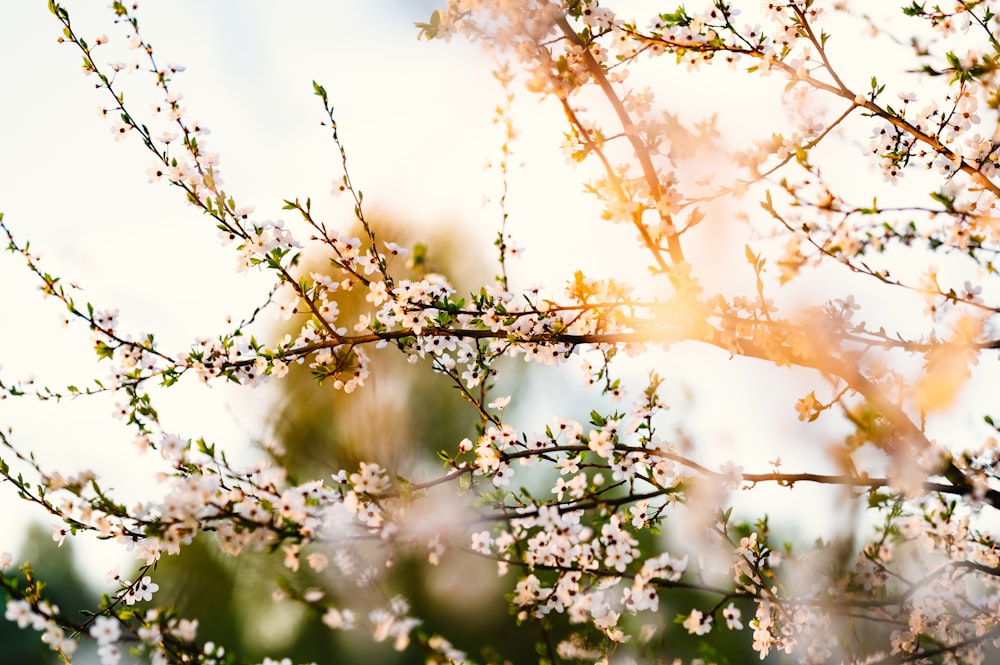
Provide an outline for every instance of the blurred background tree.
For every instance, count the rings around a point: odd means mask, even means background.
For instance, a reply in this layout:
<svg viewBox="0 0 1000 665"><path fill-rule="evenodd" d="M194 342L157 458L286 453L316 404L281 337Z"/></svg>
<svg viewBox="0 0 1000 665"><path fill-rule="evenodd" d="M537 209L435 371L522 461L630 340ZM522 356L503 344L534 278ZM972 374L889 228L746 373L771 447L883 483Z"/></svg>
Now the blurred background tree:
<svg viewBox="0 0 1000 665"><path fill-rule="evenodd" d="M31 561L32 572L46 581L45 596L69 616L78 617L81 610L93 608L98 603L98 594L88 587L76 566L72 539L67 539L60 548L53 540L50 529L34 523L28 530L24 546L18 557L18 561ZM0 620L0 665L52 665L62 662L61 658L39 639L39 634L31 629L22 629L13 621ZM76 663L86 663L92 645L82 645ZM0 599L0 617L6 613L7 598L3 595ZM22 572L19 576L23 581L24 577Z"/></svg>
<svg viewBox="0 0 1000 665"><path fill-rule="evenodd" d="M417 461L466 437L475 438L480 421L476 408L455 397L453 383L422 360L413 368L404 354L387 347L378 352L365 387L349 395L317 382L306 365L294 365L279 384L281 392L270 423L274 442L263 446L299 483L327 477L338 469L356 469L360 461L376 462L387 468L406 470L410 478L433 477L440 469L416 467ZM180 616L199 619L200 632L234 648L243 658L290 657L294 663L373 662L415 665L426 662L421 650L394 651L391 639L380 645L361 632L330 629L318 614L300 604L274 601L275 588L262 587L258 580L288 576L275 558L244 550L237 559L222 553L213 537L202 534L178 556L162 558L157 568L158 601L176 607ZM507 604L495 600L512 591L512 577L498 577L495 563L460 552L445 552L440 566L429 565L427 549L420 548L395 557L384 586L400 589L423 622L420 629L425 634L447 633L455 646L481 662L538 662L537 643L556 644L568 634L567 626L545 625L546 635L539 635L534 623L519 627ZM434 272L446 275L459 292L489 280L484 268L492 261L469 248L477 245L458 227L435 229L426 246L414 246L416 233L402 221L371 217L379 238L409 248L406 269L397 273L403 280ZM721 633L711 644L691 637L673 618L696 602L713 602L693 591L663 604L659 618L659 638L639 649L652 663L668 658L705 658L706 662L737 663L756 655L738 633ZM350 594L353 606L361 595L369 595L371 608L388 601L377 584L365 582L364 564L343 551L324 572L311 572L303 559L298 575L335 602L339 594ZM565 410L587 412L579 390L554 391L543 367L504 358L504 394L544 391ZM350 291L338 290L336 302L346 321L357 320L369 290L360 286ZM288 334L296 335L306 317L298 313L286 324ZM325 268L317 257L303 257L316 273ZM348 231L349 236L364 236L359 228ZM645 532L642 539L668 537Z"/></svg>
<svg viewBox="0 0 1000 665"><path fill-rule="evenodd" d="M364 388L349 395L316 382L305 365L293 365L280 386L281 392L270 423L275 443L263 446L299 482L329 477L336 469L356 469L360 460L377 462L387 468L407 470L414 477L431 476L440 469L417 469L415 461L468 437L475 438L480 418L475 408L454 396L455 388L448 377L433 371L429 362L420 361L415 369L395 348L381 349ZM202 534L177 557L166 557L158 563L159 601L176 607L180 616L199 619L200 632L230 646L248 660L281 654L297 662L343 662L424 663L420 650L394 651L390 642L373 644L369 636L326 627L319 616L298 604L274 602L274 588L261 587L259 580L281 578L283 571L274 559L245 550L237 559L221 553L214 538ZM445 553L442 565L430 566L425 548L395 558L389 574L392 587L402 589L427 635L443 631L454 638L455 647L481 659L481 644L502 645L503 652L485 659L523 663L535 660L535 636L527 639L504 603L494 601L503 595L500 586L510 586L509 578L498 578L495 563L460 553ZM459 291L490 279L484 268L492 263L470 247L477 246L461 228L436 227L426 245L414 246L416 236L428 238L427 229L413 230L402 221L368 215L381 243L384 239L410 249L409 256L392 259L408 266L391 266L404 280L432 272L444 274ZM333 600L343 593L372 595L372 606L386 602L378 587L363 581L363 562L348 559L346 553L317 574L303 560L299 575L308 574L311 588L321 589ZM360 285L351 291L337 290L336 301L346 320L356 320L369 290ZM285 326L293 337L307 318L297 313ZM513 386L526 384L527 376L512 360ZM324 272L321 258L302 257L314 272ZM363 237L358 228L346 233Z"/></svg>

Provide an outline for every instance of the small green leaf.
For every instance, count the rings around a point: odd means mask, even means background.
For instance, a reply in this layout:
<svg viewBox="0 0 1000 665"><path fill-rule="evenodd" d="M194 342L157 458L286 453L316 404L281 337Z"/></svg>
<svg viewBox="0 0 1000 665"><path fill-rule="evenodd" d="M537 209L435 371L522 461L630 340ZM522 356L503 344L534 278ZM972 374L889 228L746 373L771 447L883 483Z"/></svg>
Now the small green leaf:
<svg viewBox="0 0 1000 665"><path fill-rule="evenodd" d="M427 23L419 22L413 23L419 29L418 36L418 40L423 39L431 40L437 38L440 28L441 16L439 11L435 10Z"/></svg>

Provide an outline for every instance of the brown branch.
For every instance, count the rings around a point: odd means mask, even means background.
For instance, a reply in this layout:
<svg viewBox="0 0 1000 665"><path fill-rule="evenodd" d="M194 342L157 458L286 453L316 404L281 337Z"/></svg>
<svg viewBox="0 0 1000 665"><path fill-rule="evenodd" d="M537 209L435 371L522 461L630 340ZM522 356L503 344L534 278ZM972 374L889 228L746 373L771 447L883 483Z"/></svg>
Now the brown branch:
<svg viewBox="0 0 1000 665"><path fill-rule="evenodd" d="M630 143L642 169L645 180L654 201L659 201L663 194L661 184L647 147L641 142L631 118L601 67L579 36L569 24L565 17L561 15L557 20L557 25L569 41L578 47L582 53L584 63L608 100L622 125L626 138ZM685 261L677 233L667 233L668 252L674 264L681 264ZM671 215L661 212L660 217L670 230L677 231ZM636 221L648 247L655 247L641 223ZM654 251L662 270L667 271L658 251Z"/></svg>

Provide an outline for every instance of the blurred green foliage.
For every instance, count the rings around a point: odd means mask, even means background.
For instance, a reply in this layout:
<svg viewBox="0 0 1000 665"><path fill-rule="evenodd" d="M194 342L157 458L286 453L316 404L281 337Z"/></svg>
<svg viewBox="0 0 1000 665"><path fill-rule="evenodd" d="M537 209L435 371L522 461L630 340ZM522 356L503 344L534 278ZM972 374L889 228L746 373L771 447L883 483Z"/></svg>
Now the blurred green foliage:
<svg viewBox="0 0 1000 665"><path fill-rule="evenodd" d="M71 539L67 539L62 547L58 547L51 537L51 531L36 523L29 528L22 551L16 556L16 561L30 561L33 573L47 584L43 596L71 617L78 617L81 610L92 608L98 604L98 594L87 586L76 565ZM63 661L40 640L41 634L29 628L21 629L17 624L2 618L6 610L6 595L0 597L0 665L53 665Z"/></svg>

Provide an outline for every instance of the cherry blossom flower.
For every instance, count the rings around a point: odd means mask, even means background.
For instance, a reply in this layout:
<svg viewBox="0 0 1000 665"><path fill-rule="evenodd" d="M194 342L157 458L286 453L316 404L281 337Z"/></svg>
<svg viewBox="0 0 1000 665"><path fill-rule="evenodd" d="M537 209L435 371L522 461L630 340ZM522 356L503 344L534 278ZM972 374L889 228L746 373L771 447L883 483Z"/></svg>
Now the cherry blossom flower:
<svg viewBox="0 0 1000 665"><path fill-rule="evenodd" d="M711 631L712 623L712 616L706 617L700 610L694 609L683 622L683 626L690 634L699 635L704 635Z"/></svg>
<svg viewBox="0 0 1000 665"><path fill-rule="evenodd" d="M743 625L741 621L741 611L732 603L731 603L723 609L723 615L726 621L727 628L731 630L743 630Z"/></svg>
<svg viewBox="0 0 1000 665"><path fill-rule="evenodd" d="M117 642L121 634L119 621L113 618L104 616L99 616L95 620L89 632L90 636L94 638L100 645L108 644Z"/></svg>

